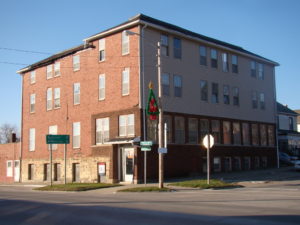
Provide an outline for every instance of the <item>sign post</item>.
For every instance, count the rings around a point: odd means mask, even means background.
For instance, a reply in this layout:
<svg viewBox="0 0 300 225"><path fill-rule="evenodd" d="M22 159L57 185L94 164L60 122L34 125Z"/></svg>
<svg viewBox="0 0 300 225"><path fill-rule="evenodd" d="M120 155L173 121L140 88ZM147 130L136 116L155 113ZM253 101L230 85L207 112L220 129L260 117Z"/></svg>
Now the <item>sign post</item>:
<svg viewBox="0 0 300 225"><path fill-rule="evenodd" d="M52 144L64 144L64 171L65 173L64 184L66 184L66 160L67 148L66 144L69 144L70 142L70 135L52 135L48 134L47 136L46 134L46 143L49 144L50 144L50 186L52 186Z"/></svg>
<svg viewBox="0 0 300 225"><path fill-rule="evenodd" d="M144 151L144 182L145 186L147 182L147 176L146 178L147 174L147 151L151 151L151 147L153 143L152 141L141 141L140 143L141 147L141 151Z"/></svg>
<svg viewBox="0 0 300 225"><path fill-rule="evenodd" d="M212 148L214 144L214 137L212 135L208 134L204 137L203 142L203 144L207 150L207 184L210 184L210 148Z"/></svg>

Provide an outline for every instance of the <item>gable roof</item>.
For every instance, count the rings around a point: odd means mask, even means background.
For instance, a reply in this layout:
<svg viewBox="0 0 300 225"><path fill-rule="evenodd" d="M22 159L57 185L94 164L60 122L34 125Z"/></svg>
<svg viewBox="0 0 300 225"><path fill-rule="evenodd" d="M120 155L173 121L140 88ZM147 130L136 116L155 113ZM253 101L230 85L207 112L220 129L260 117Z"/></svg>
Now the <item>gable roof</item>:
<svg viewBox="0 0 300 225"><path fill-rule="evenodd" d="M298 113L292 110L286 106L282 105L281 103L277 102L277 110L278 114L287 114L295 116L299 115L298 114Z"/></svg>

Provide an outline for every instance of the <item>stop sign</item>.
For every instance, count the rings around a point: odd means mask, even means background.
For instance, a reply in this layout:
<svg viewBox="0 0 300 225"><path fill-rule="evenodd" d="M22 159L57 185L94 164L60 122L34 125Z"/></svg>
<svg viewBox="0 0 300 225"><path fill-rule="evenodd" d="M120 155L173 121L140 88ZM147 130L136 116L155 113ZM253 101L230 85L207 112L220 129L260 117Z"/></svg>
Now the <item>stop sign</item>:
<svg viewBox="0 0 300 225"><path fill-rule="evenodd" d="M208 144L210 149L214 144L214 137L211 135L206 135L203 139L203 145L204 145L207 150L208 148Z"/></svg>

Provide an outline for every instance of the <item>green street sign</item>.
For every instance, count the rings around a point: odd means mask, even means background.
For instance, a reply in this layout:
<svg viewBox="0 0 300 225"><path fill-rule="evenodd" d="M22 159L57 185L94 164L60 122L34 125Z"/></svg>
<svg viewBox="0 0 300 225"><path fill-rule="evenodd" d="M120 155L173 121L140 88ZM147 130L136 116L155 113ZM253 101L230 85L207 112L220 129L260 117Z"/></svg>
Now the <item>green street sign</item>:
<svg viewBox="0 0 300 225"><path fill-rule="evenodd" d="M46 143L49 144L69 144L70 142L70 136L68 135L46 135Z"/></svg>
<svg viewBox="0 0 300 225"><path fill-rule="evenodd" d="M153 142L151 141L141 141L140 144L142 147L145 146L152 146Z"/></svg>
<svg viewBox="0 0 300 225"><path fill-rule="evenodd" d="M141 151L151 151L151 146L142 146L141 149Z"/></svg>

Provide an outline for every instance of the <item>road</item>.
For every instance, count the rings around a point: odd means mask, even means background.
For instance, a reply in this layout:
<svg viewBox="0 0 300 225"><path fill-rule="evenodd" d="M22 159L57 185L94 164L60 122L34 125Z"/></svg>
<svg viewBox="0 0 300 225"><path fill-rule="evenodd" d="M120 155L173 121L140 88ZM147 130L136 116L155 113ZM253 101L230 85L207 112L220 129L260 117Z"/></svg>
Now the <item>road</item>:
<svg viewBox="0 0 300 225"><path fill-rule="evenodd" d="M116 193L116 188L76 193L72 192L47 192L31 191L32 187L14 186L0 186L0 225L50 225L54 224L87 225L101 224L110 225L181 225L207 224L218 225L242 225L258 224L263 225L300 225L300 181L292 181L288 183L273 185L264 185L257 187L250 187L222 190L198 190L184 189L176 192L164 193Z"/></svg>

